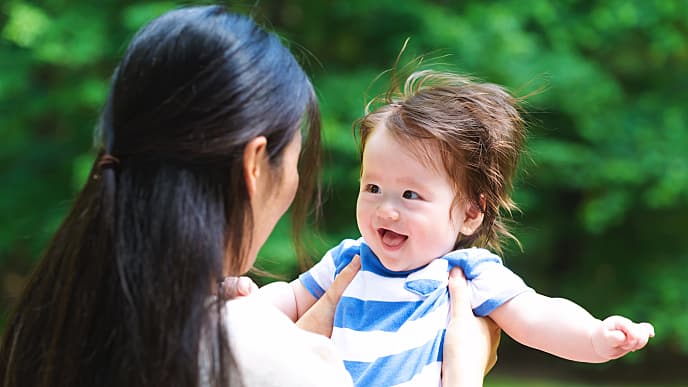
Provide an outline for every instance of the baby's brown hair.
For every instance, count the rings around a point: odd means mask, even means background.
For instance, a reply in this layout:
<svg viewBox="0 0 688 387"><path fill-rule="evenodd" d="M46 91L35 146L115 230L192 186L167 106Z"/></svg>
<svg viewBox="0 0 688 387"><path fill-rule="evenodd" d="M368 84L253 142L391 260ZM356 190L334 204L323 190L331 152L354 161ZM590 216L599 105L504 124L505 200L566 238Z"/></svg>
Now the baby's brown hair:
<svg viewBox="0 0 688 387"><path fill-rule="evenodd" d="M485 247L501 253L504 239L518 240L509 232L502 215L502 210L510 214L517 207L511 197L518 162L524 146L526 131L518 100L499 85L477 82L468 77L452 73L429 70L412 72L402 85L394 83L392 87L385 95L368 103L365 116L355 123L360 137L360 149L362 158L368 136L379 125L383 124L399 142L409 147L420 160L436 168L443 168L457 192L454 206L464 199L481 209L484 215L483 222L472 235L459 235L454 248L464 248L474 246ZM440 153L441 165L435 165L433 157L435 153ZM369 113L370 106L382 103L380 107Z"/></svg>

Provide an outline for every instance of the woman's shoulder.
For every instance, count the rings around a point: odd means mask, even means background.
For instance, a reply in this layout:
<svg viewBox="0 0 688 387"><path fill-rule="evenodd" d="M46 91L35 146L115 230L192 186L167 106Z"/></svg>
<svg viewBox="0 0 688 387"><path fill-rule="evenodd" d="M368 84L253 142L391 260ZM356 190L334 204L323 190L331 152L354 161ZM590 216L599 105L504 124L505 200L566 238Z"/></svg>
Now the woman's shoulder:
<svg viewBox="0 0 688 387"><path fill-rule="evenodd" d="M223 321L227 329L232 353L245 385L256 386L352 386L351 380L343 365L342 361L329 339L300 329L282 313L271 305L254 296L228 301L223 309Z"/></svg>

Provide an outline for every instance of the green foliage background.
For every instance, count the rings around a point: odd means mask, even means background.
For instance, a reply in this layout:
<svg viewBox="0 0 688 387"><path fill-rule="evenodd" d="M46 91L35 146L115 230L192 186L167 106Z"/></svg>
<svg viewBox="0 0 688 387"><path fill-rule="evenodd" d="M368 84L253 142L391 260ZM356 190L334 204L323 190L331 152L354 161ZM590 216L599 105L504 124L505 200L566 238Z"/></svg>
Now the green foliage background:
<svg viewBox="0 0 688 387"><path fill-rule="evenodd" d="M523 252L512 245L504 261L542 293L572 298L600 317L618 313L654 323L658 334L646 355L631 356L630 362L649 362L653 356L671 357L688 355L688 245L684 236L688 228L688 0L588 1L560 0L450 1L388 0L368 1L280 0L233 4L229 7L253 15L260 23L279 33L300 59L311 76L321 98L328 162L324 175L329 188L318 247L320 252L343 237L357 237L354 213L359 161L350 124L361 115L366 98L385 84L371 80L391 66L406 38L411 38L407 55L426 55L483 80L503 84L519 95L545 88L528 100L530 129L529 148L515 196L523 212L515 215L515 232L523 244ZM83 182L92 159L92 131L107 90L109 77L128 40L143 23L178 4L173 2L119 1L5 0L0 6L0 281L2 288L0 310L7 309ZM260 266L293 279L297 271L287 223L281 223L261 254Z"/></svg>

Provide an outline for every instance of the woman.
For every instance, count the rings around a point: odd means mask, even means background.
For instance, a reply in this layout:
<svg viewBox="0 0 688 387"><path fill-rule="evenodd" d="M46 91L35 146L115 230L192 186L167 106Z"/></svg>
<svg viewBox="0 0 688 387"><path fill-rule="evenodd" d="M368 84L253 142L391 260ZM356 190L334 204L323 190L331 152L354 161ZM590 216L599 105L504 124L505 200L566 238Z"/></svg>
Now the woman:
<svg viewBox="0 0 688 387"><path fill-rule="evenodd" d="M136 34L113 75L110 93L103 110L98 131L102 146L86 184L31 277L8 324L0 351L0 380L4 386L193 386L197 385L298 386L322 385L343 386L350 383L326 338L300 330L278 312L252 297L223 302L217 298L216 279L246 273L274 226L297 195L293 226L298 231L312 200L319 163L319 115L315 93L306 75L277 37L258 28L249 18L228 13L219 6L179 9L159 17ZM320 332L338 296L334 291L301 325ZM466 374L482 374L481 365L471 365ZM470 315L469 324L479 324Z"/></svg>

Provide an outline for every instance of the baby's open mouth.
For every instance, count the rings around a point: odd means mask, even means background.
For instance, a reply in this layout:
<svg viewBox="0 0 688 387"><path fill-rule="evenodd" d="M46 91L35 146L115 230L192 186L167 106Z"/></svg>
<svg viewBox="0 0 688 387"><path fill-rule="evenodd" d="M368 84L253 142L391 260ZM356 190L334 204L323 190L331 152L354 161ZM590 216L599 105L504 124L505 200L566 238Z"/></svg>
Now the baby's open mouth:
<svg viewBox="0 0 688 387"><path fill-rule="evenodd" d="M382 242L385 246L393 248L401 245L408 237L408 236L401 234L395 232L384 228L381 228L377 230L381 238Z"/></svg>

